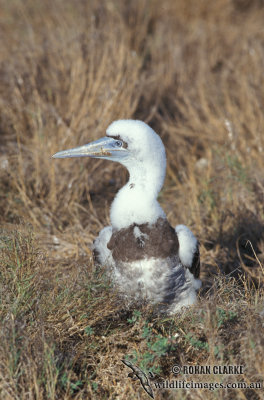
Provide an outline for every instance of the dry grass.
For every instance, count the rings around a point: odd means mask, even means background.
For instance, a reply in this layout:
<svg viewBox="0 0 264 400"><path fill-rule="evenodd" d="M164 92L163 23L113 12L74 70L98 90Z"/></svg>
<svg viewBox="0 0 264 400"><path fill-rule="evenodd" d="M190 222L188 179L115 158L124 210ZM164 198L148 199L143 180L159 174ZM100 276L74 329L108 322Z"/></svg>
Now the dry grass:
<svg viewBox="0 0 264 400"><path fill-rule="evenodd" d="M0 343L0 399L131 399L148 398L139 383L127 378L128 370L120 360L127 355L147 370L151 369L167 379L173 379L170 369L173 364L192 365L245 365L244 376L185 376L186 380L210 382L263 382L264 371L263 312L264 254L264 116L263 112L264 92L264 33L263 29L264 5L263 0L178 0L112 1L28 0L1 0L0 45L0 205L1 212L0 255L1 336ZM50 160L56 151L86 143L103 135L108 123L119 118L138 118L147 122L160 133L167 149L168 163L166 183L159 199L172 225L184 223L191 227L201 242L203 286L198 305L174 318L158 319L149 308L124 311L104 272L93 265L89 247L100 229L109 222L109 206L116 192L126 182L126 172L121 166L98 160ZM217 390L186 389L156 391L155 399L262 399L264 391L235 389Z"/></svg>

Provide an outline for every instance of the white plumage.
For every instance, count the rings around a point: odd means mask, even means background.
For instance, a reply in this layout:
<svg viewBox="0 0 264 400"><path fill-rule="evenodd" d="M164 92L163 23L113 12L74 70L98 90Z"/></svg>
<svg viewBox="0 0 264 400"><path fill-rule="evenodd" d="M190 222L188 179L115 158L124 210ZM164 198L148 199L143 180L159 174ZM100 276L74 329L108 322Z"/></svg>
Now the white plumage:
<svg viewBox="0 0 264 400"><path fill-rule="evenodd" d="M87 145L57 153L52 157L59 158L87 156L121 162L129 172L129 179L127 183L117 194L111 206L110 214L111 226L105 227L94 241L93 249L100 264L109 267L114 281L122 295L128 303L148 301L154 304L159 304L159 311L172 314L183 307L194 303L196 299L196 290L200 288L201 282L198 278L200 269L199 248L198 241L190 230L185 225L177 225L174 231L170 226L165 214L157 200L157 196L163 185L166 171L166 156L164 146L159 136L148 125L141 121L131 120L120 120L112 123L106 130L107 136Z"/></svg>
<svg viewBox="0 0 264 400"><path fill-rule="evenodd" d="M157 201L157 196L163 185L166 171L166 158L164 146L160 138L148 125L141 121L127 120L120 120L114 122L107 128L106 132L108 136L120 136L127 144L129 151L129 156L120 159L119 162L123 164L129 171L129 180L125 186L118 192L112 204L110 214L111 223L114 229L122 229L134 223L141 224L146 222L153 223L160 217L165 217L165 214Z"/></svg>

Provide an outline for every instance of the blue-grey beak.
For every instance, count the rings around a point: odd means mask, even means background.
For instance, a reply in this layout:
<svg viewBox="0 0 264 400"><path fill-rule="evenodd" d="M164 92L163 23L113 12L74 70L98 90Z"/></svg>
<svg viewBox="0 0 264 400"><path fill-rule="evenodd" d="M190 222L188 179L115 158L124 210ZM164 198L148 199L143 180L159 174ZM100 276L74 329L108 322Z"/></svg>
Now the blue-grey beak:
<svg viewBox="0 0 264 400"><path fill-rule="evenodd" d="M123 145L122 141L109 137L104 137L88 144L71 149L58 152L51 157L54 158L63 158L84 157L99 158L106 159L114 161L119 161L127 156L129 152Z"/></svg>

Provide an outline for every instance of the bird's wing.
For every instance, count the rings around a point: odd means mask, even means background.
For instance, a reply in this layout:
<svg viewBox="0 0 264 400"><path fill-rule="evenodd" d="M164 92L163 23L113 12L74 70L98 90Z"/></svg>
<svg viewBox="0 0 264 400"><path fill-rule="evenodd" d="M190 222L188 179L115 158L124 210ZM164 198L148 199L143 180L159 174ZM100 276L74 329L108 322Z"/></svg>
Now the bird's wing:
<svg viewBox="0 0 264 400"><path fill-rule="evenodd" d="M179 245L179 257L181 262L183 266L189 270L193 276L195 280L198 280L200 273L200 259L199 242L189 228L184 225L177 225L175 229L176 233L178 237Z"/></svg>
<svg viewBox="0 0 264 400"><path fill-rule="evenodd" d="M195 251L193 255L193 261L191 267L189 267L190 272L193 274L196 279L198 279L200 275L200 256L199 243L197 243L197 246Z"/></svg>
<svg viewBox="0 0 264 400"><path fill-rule="evenodd" d="M104 266L113 266L114 264L114 260L113 260L111 251L108 249L107 245L112 235L112 228L111 226L107 226L101 230L97 238L94 240L92 248L95 260L100 264Z"/></svg>

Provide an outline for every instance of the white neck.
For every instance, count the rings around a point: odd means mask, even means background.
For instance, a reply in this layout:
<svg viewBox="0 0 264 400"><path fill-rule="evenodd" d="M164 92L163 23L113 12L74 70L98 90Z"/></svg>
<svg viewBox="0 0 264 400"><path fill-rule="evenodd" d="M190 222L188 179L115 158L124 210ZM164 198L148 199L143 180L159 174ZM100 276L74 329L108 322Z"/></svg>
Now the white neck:
<svg viewBox="0 0 264 400"><path fill-rule="evenodd" d="M157 196L163 185L165 175L166 161L162 165L154 159L149 160L144 160L144 162L128 163L126 166L129 172L129 180L125 186L118 192L112 204L110 213L111 223L114 229L120 229L125 228L134 223L138 224L149 223L151 224L156 222L159 217L165 217L165 213L160 206L157 200Z"/></svg>

